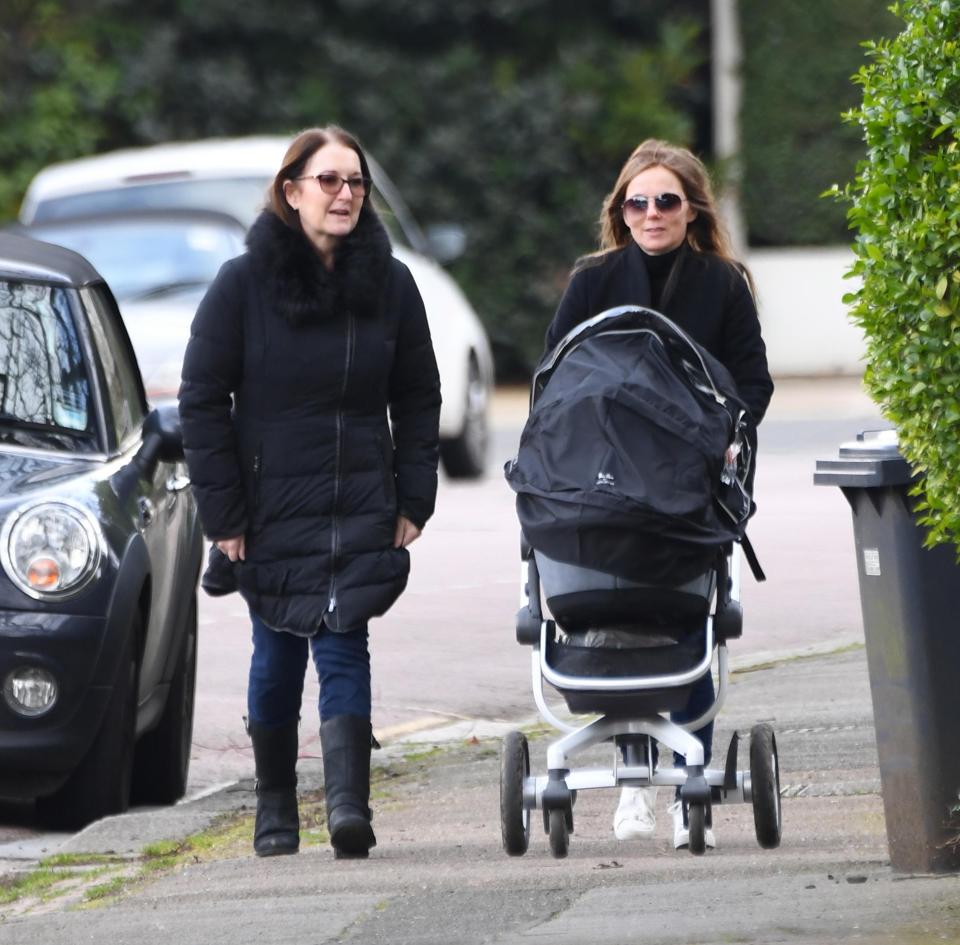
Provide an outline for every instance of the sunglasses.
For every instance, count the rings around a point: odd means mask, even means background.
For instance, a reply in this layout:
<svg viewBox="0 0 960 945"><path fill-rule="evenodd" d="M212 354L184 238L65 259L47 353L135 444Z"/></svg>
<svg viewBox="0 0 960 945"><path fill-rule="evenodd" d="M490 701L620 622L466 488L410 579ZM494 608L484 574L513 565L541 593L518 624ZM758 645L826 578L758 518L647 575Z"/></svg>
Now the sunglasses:
<svg viewBox="0 0 960 945"><path fill-rule="evenodd" d="M675 193L666 192L649 197L642 195L636 195L627 199L622 203L621 208L624 217L631 216L642 216L647 213L651 198L658 212L666 216L675 214L687 200Z"/></svg>
<svg viewBox="0 0 960 945"><path fill-rule="evenodd" d="M371 184L371 179L357 175L347 178L333 172L324 172L316 175L307 175L294 178L296 180L316 180L323 192L330 195L338 195L345 182L348 186L352 196L363 197L367 195Z"/></svg>

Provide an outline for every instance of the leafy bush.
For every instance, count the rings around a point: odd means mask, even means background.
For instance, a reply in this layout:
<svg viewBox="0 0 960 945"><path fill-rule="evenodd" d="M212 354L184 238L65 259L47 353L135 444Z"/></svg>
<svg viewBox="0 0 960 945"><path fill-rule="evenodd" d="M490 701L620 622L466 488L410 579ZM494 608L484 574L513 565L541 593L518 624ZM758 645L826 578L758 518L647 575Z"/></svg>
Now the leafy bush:
<svg viewBox="0 0 960 945"><path fill-rule="evenodd" d="M960 542L960 232L960 0L904 0L890 8L906 25L897 37L865 44L871 61L854 78L864 90L862 104L844 116L862 128L868 155L858 166L855 182L837 193L851 202L847 217L857 232L854 246L856 260L849 273L862 279L861 288L845 297L867 340L866 388L898 429L902 453L923 476L920 521L929 527L927 543Z"/></svg>

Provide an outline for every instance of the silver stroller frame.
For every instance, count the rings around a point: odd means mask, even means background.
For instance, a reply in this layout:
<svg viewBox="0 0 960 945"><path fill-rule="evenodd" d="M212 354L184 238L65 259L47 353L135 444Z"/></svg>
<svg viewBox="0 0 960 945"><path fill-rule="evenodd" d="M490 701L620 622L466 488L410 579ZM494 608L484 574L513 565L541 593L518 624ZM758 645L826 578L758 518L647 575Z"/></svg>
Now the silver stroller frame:
<svg viewBox="0 0 960 945"><path fill-rule="evenodd" d="M705 829L711 825L711 806L726 803L752 803L757 839L762 848L779 846L781 827L778 762L775 736L770 725L758 724L751 729L749 770L737 770L739 734L732 735L724 769L704 768L704 745L692 734L716 717L726 698L729 674L727 640L741 635L740 580L741 565L739 545L733 547L715 585L705 628L704 655L697 665L682 672L645 676L621 677L575 676L560 672L548 663L548 642L557 629L554 621L543 616L539 572L534 554L524 542L521 581L521 608L517 617L517 640L531 646L531 679L535 701L542 719L565 734L547 747L547 775L531 775L526 737L520 732L510 732L504 742L501 760L501 818L504 850L511 855L523 855L529 844L531 810L543 810L544 829L549 835L551 853L559 858L567 855L577 791L599 788L659 786L679 787L691 853L700 854L705 851ZM603 715L579 727L559 719L545 702L543 680L562 690L634 694L689 685L711 670L716 642L718 679L714 703L702 716L680 726L658 712L625 718ZM646 736L685 757L685 768L651 766L650 742L643 758L633 745L627 747L628 764L620 761L617 740L623 735ZM613 764L609 767L573 768L571 763L575 756L605 741L613 744Z"/></svg>

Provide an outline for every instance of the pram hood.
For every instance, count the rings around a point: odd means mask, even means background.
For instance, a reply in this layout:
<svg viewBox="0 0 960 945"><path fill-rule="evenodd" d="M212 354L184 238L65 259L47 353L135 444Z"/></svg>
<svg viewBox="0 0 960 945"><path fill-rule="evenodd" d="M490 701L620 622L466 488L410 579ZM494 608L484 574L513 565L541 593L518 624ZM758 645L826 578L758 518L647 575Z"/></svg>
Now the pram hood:
<svg viewBox="0 0 960 945"><path fill-rule="evenodd" d="M516 457L505 466L506 480L517 493L517 511L526 538L534 548L555 559L642 581L665 583L688 580L714 565L719 548L742 538L753 507L745 488L751 461L745 430L746 408L727 369L669 319L650 309L624 305L600 314L574 328L542 359L533 378L530 410ZM735 465L725 467L725 455L730 445L739 451Z"/></svg>

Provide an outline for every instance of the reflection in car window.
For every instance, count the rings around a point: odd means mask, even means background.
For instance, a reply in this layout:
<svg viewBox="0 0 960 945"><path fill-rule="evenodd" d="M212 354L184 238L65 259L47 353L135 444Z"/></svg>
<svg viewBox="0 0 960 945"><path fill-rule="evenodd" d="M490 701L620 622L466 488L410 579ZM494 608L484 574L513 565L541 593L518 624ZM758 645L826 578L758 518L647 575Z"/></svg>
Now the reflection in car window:
<svg viewBox="0 0 960 945"><path fill-rule="evenodd" d="M241 178L206 179L198 178L131 185L110 190L99 190L57 197L42 201L37 205L33 222L59 221L83 216L142 210L179 209L215 209L234 217L246 227L250 226L265 205L267 189L271 182L269 177L245 177Z"/></svg>
<svg viewBox="0 0 960 945"><path fill-rule="evenodd" d="M119 317L104 289L95 286L80 290L89 316L93 338L102 366L118 445L122 445L131 434L139 432L145 417L140 384L131 361L132 354L119 321Z"/></svg>
<svg viewBox="0 0 960 945"><path fill-rule="evenodd" d="M52 444L72 449L94 449L90 385L67 291L61 288L15 281L0 280L0 424L3 440L21 445L48 447Z"/></svg>

